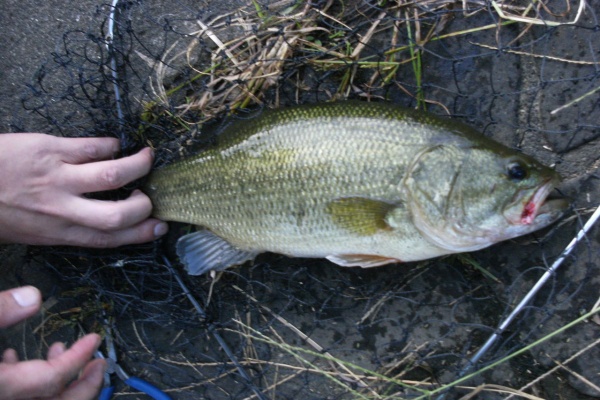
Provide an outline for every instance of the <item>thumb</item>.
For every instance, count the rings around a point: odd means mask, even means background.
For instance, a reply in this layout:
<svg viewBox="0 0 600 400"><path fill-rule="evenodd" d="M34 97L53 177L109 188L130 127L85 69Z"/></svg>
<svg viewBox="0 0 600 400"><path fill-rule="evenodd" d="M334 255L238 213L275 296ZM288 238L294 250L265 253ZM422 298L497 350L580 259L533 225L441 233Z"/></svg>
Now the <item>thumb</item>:
<svg viewBox="0 0 600 400"><path fill-rule="evenodd" d="M7 327L35 314L40 309L41 303L41 295L38 289L32 286L25 286L0 292L0 328Z"/></svg>

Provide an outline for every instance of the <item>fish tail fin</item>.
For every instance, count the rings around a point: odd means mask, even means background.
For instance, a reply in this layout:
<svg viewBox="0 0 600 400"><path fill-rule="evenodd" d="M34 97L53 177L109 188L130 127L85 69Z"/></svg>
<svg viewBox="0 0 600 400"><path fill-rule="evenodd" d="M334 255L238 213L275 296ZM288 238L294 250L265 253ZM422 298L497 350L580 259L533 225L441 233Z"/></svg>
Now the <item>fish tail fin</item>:
<svg viewBox="0 0 600 400"><path fill-rule="evenodd" d="M235 265L240 265L255 258L259 253L239 249L229 243L225 240L206 229L204 229L182 236L177 242L176 249L179 257L190 275L200 275L213 270L220 271Z"/></svg>

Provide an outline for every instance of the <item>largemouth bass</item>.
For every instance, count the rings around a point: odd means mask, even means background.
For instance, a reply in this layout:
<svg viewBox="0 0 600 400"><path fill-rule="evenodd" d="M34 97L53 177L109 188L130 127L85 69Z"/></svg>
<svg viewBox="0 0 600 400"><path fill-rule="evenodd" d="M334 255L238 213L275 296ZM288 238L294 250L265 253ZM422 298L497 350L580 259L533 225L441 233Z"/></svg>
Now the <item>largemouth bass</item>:
<svg viewBox="0 0 600 400"><path fill-rule="evenodd" d="M467 126L452 120L384 103L340 102L292 107L264 112L254 120L233 122L218 138L219 144L193 157L176 162L152 173L145 189L152 201L156 218L200 225L202 229L178 239L177 252L190 274L201 274L211 270L221 270L253 259L257 254L268 251L295 257L323 257L342 266L372 267L394 262L416 261L453 253L478 250L500 241L526 234L546 226L558 218L566 206L564 200L546 200L560 178L556 172L529 157L493 141Z"/></svg>

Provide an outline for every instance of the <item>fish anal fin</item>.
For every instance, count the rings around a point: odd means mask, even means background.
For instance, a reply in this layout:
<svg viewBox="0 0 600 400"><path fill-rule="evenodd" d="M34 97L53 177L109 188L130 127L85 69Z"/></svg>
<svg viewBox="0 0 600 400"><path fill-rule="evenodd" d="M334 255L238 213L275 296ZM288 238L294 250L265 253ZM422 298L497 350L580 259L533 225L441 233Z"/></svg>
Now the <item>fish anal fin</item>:
<svg viewBox="0 0 600 400"><path fill-rule="evenodd" d="M340 266L347 267L353 267L357 266L365 268L380 266L392 263L399 263L402 261L400 260L377 255L359 254L339 254L335 255L332 255L325 257L330 261Z"/></svg>
<svg viewBox="0 0 600 400"><path fill-rule="evenodd" d="M360 197L347 197L333 200L327 205L327 210L333 220L337 225L357 234L366 236L374 234L381 230L390 230L391 228L386 220L386 215L399 206L378 200Z"/></svg>
<svg viewBox="0 0 600 400"><path fill-rule="evenodd" d="M176 247L177 253L181 261L190 275L200 275L208 272L212 270L220 271L233 266L242 264L247 261L254 259L259 253L239 249L229 243L225 240L206 229L202 229L195 232L182 236L177 242Z"/></svg>

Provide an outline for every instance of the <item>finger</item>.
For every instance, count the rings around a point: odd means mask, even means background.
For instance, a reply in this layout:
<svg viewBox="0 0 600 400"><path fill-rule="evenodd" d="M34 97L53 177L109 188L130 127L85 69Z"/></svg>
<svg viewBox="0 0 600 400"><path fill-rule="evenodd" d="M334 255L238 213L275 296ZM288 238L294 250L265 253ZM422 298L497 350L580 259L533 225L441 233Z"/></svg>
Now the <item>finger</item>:
<svg viewBox="0 0 600 400"><path fill-rule="evenodd" d="M66 244L86 247L103 248L109 248L116 247L127 244L136 244L149 242L155 240L165 234L168 230L168 225L164 222L156 219L150 218L134 226L121 230L108 232L86 227L74 227L69 231Z"/></svg>
<svg viewBox="0 0 600 400"><path fill-rule="evenodd" d="M17 352L14 349L10 348L4 351L2 357L2 362L8 364L14 364L18 362L19 360Z"/></svg>
<svg viewBox="0 0 600 400"><path fill-rule="evenodd" d="M66 351L66 347L65 347L64 343L58 342L53 344L52 345L48 351L47 359L49 360L54 359L58 357Z"/></svg>
<svg viewBox="0 0 600 400"><path fill-rule="evenodd" d="M52 144L53 150L60 154L62 161L69 164L80 164L109 159L113 158L120 148L118 139L106 137L95 137L93 138L55 138Z"/></svg>
<svg viewBox="0 0 600 400"><path fill-rule="evenodd" d="M130 197L124 200L114 201L104 201L79 197L72 198L69 203L65 208L71 212L66 217L74 224L92 228L102 231L110 232L125 229L138 224L146 219L150 216L152 209L152 204L149 198L139 190L135 190Z"/></svg>
<svg viewBox="0 0 600 400"><path fill-rule="evenodd" d="M0 293L0 328L7 327L33 315L38 311L41 305L41 295L38 289L32 286L26 286L1 292Z"/></svg>
<svg viewBox="0 0 600 400"><path fill-rule="evenodd" d="M139 152L131 156L118 159L88 163L74 166L65 171L65 182L67 187L72 193L79 194L111 190L119 188L132 181L146 175L151 169L153 156L150 148L144 148Z"/></svg>
<svg viewBox="0 0 600 400"><path fill-rule="evenodd" d="M80 377L69 386L60 396L61 399L75 399L88 400L95 399L99 392L103 382L104 373L107 367L105 360L97 359L88 363Z"/></svg>
<svg viewBox="0 0 600 400"><path fill-rule="evenodd" d="M0 398L23 398L48 397L57 395L63 391L67 382L70 382L89 361L102 340L97 334L89 334L80 339L61 355L54 359L46 361L38 360L26 361L8 365L0 364Z"/></svg>

